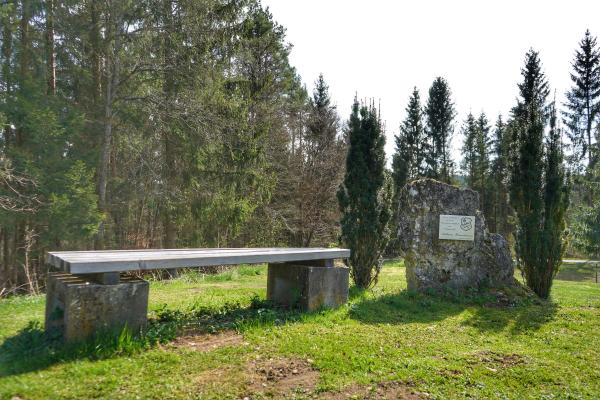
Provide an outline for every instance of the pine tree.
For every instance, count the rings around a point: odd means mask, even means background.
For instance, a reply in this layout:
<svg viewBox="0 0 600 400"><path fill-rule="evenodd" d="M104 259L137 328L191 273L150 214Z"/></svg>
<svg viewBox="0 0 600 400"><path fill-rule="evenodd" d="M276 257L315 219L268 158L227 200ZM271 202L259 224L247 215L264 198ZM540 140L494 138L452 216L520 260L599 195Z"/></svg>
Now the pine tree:
<svg viewBox="0 0 600 400"><path fill-rule="evenodd" d="M338 192L338 200L342 214L341 225L341 241L352 251L349 260L352 278L359 288L367 288L376 282L381 268L381 256L386 246L389 234L388 225L390 218L390 191L385 179L385 155L384 150L385 138L377 111L373 105L368 106L360 105L355 98L347 129L349 144L344 181Z"/></svg>
<svg viewBox="0 0 600 400"><path fill-rule="evenodd" d="M447 183L451 182L453 171L453 163L450 152L450 142L454 131L453 123L456 113L451 97L451 92L447 82L444 78L438 77L434 81L429 90L429 97L425 108L425 112L427 123L427 133L430 139L429 145L426 158L428 166L427 176Z"/></svg>
<svg viewBox="0 0 600 400"><path fill-rule="evenodd" d="M293 246L308 247L315 244L327 245L337 240L339 216L336 192L343 178L343 165L345 154L345 144L339 134L339 119L335 105L331 104L329 89L321 73L316 81L312 97L309 101L306 119L306 128L298 139L297 147L291 156L294 160L289 175L288 185L295 190L288 191L289 197L283 200L290 206L282 211L292 239Z"/></svg>
<svg viewBox="0 0 600 400"><path fill-rule="evenodd" d="M464 137L464 141L462 149L463 158L461 167L463 172L466 177L466 182L468 187L472 188L475 186L477 157L476 149L477 131L477 125L473 114L470 112L463 124L462 133Z"/></svg>
<svg viewBox="0 0 600 400"><path fill-rule="evenodd" d="M336 107L331 104L331 99L329 93L329 87L325 81L321 73L315 83L315 88L309 106L309 114L307 128L307 133L305 136L309 146L326 147L330 144L335 142L337 138L339 122Z"/></svg>
<svg viewBox="0 0 600 400"><path fill-rule="evenodd" d="M545 75L542 70L539 54L531 48L526 54L524 68L520 71L524 81L518 84L520 98L517 99L517 105L512 109L513 119L517 122L532 121L537 117L541 118L542 122L546 122L547 112L547 99L550 91L548 82Z"/></svg>
<svg viewBox="0 0 600 400"><path fill-rule="evenodd" d="M548 297L553 279L562 254L562 235L564 228L564 214L567 204L563 195L566 189L566 184L560 176L562 165L555 124L555 117L551 113L551 136L545 149L544 142L544 131L547 121L547 105L546 100L549 92L547 80L541 68L541 63L537 52L530 50L526 55L525 66L522 70L523 82L519 84L520 98L517 105L513 110L515 138L510 187L510 201L517 215L516 251L520 267L528 286L544 299Z"/></svg>
<svg viewBox="0 0 600 400"><path fill-rule="evenodd" d="M551 106L549 123L550 129L546 142L545 151L546 155L545 159L544 214L542 257L537 275L538 285L541 293L541 297L546 298L549 294L553 279L558 271L566 246L566 242L564 238L566 226L565 218L569 203L569 185L563 162L563 147L560 130L557 124L555 101Z"/></svg>
<svg viewBox="0 0 600 400"><path fill-rule="evenodd" d="M590 207L581 207L576 216L573 226L573 232L574 246L590 257L596 259L600 256L600 196L594 196L593 203ZM590 178L594 181L600 181L600 163L596 163L591 171L589 171Z"/></svg>
<svg viewBox="0 0 600 400"><path fill-rule="evenodd" d="M490 216L491 212L490 195L491 188L490 175L490 147L491 143L489 122L484 112L482 112L478 118L477 123L477 135L475 144L477 156L476 181L475 190L479 192L481 208L486 218Z"/></svg>
<svg viewBox="0 0 600 400"><path fill-rule="evenodd" d="M597 42L587 29L584 37L579 44L579 48L576 52L572 65L573 71L570 75L573 85L566 94L567 100L565 104L567 111L563 112L564 116L564 122L567 127L567 134L573 146L573 154L578 162L587 156L589 170L595 162L595 157L592 146L592 142L596 119L600 113L600 51L597 47Z"/></svg>
<svg viewBox="0 0 600 400"><path fill-rule="evenodd" d="M462 150L463 160L462 158L461 167L462 171L466 179L467 186L471 188L475 185L475 175L477 160L476 142L477 140L477 123L473 115L470 111L461 129L464 140Z"/></svg>
<svg viewBox="0 0 600 400"><path fill-rule="evenodd" d="M394 192L398 193L401 188L409 181L424 175L424 159L427 146L426 137L423 122L423 112L418 89L415 87L409 101L406 111L406 117L400 126L400 133L394 137L396 146L392 161L392 176L394 184Z"/></svg>
<svg viewBox="0 0 600 400"><path fill-rule="evenodd" d="M490 194L494 197L491 199L492 209L490 215L487 219L490 227L490 231L499 233L507 239L512 232L512 226L510 222L511 211L508 201L508 190L507 186L509 174L508 172L509 166L510 135L503 120L501 115L499 115L495 125L493 138L491 143L493 158L491 165L491 184L493 187Z"/></svg>

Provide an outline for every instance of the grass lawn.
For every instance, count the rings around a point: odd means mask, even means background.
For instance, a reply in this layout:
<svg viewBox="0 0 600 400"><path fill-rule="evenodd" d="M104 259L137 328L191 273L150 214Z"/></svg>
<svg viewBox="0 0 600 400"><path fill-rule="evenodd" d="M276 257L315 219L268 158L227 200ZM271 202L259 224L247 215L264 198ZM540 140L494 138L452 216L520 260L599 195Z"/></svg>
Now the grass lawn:
<svg viewBox="0 0 600 400"><path fill-rule="evenodd" d="M152 282L150 294L150 308L153 321L149 339L142 343L124 336L115 343L105 341L79 348L68 349L45 345L39 322L43 319L44 298L40 296L0 300L0 399L91 398L308 398L427 398L600 399L600 285L589 279L556 280L550 302L527 301L511 306L500 306L484 296L474 296L468 299L411 294L406 291L405 271L400 263L387 263L375 289L362 293L351 290L351 301L340 309L307 314L274 310L266 305L266 267L246 267L210 277L192 273L170 282Z"/></svg>

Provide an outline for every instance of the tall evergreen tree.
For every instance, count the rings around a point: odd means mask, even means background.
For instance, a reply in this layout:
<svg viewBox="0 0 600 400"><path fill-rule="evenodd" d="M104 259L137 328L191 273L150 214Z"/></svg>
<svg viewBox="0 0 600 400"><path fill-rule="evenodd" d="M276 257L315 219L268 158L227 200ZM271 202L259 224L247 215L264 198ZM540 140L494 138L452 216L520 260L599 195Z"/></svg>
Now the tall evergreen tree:
<svg viewBox="0 0 600 400"><path fill-rule="evenodd" d="M480 199L480 206L483 211L486 218L488 218L491 212L490 202L489 198L491 189L490 178L490 139L489 135L490 129L489 123L483 111L477 119L470 112L462 128L464 137L465 137L462 150L463 154L463 159L462 166L463 172L466 176L466 182L468 187L478 192Z"/></svg>
<svg viewBox="0 0 600 400"><path fill-rule="evenodd" d="M578 211L577 219L572 223L573 231L574 246L585 254L591 258L598 259L600 256L600 196L594 196L591 207L581 207ZM600 163L596 163L590 173L591 180L596 181L600 181Z"/></svg>
<svg viewBox="0 0 600 400"><path fill-rule="evenodd" d="M476 181L475 190L479 191L481 208L487 219L491 213L491 204L490 199L491 195L490 168L491 166L490 162L491 144L489 120L483 111L477 119L477 133L476 146L477 158Z"/></svg>
<svg viewBox="0 0 600 400"><path fill-rule="evenodd" d="M280 203L289 205L282 209L293 245L307 247L316 244L327 245L337 240L339 217L336 192L343 179L343 168L346 146L339 132L339 119L336 108L331 102L329 88L321 74L316 81L312 97L309 101L304 129L297 139L294 152L290 156L292 160L286 182L293 190L285 191Z"/></svg>
<svg viewBox="0 0 600 400"><path fill-rule="evenodd" d="M545 299L548 295L554 278L559 269L566 246L565 233L566 225L565 218L569 203L569 184L563 161L564 156L561 131L557 125L556 103L554 101L551 105L549 120L550 128L545 147L544 202L544 215L542 256L537 277L537 285Z"/></svg>
<svg viewBox="0 0 600 400"><path fill-rule="evenodd" d="M487 219L489 223L491 231L499 233L507 239L513 230L510 217L512 212L509 205L507 184L509 176L509 161L510 135L507 131L506 125L503 120L501 115L499 115L494 128L493 138L491 143L493 158L491 164L491 183L492 187L491 194L492 211Z"/></svg>
<svg viewBox="0 0 600 400"><path fill-rule="evenodd" d="M392 176L394 184L394 192L398 193L401 188L409 181L417 178L423 176L425 169L424 160L427 147L426 137L423 122L423 110L418 89L415 87L409 99L409 102L406 108L406 117L400 126L400 130L399 134L395 136L395 152L392 159Z"/></svg>
<svg viewBox="0 0 600 400"><path fill-rule="evenodd" d="M586 157L588 161L587 167L591 168L595 161L595 155L592 147L595 125L600 122L596 120L600 114L600 51L597 47L597 40L587 30L576 51L572 65L573 71L570 75L573 85L566 94L567 100L565 104L567 111L563 112L568 136L573 146L573 154L577 162Z"/></svg>
<svg viewBox="0 0 600 400"><path fill-rule="evenodd" d="M461 167L466 179L467 187L474 188L476 182L477 160L477 124L473 115L470 111L467 118L464 122L462 128L462 132L464 139L462 150L463 159Z"/></svg>
<svg viewBox="0 0 600 400"><path fill-rule="evenodd" d="M453 122L456 115L454 104L451 98L451 91L446 80L441 77L437 77L434 81L429 90L429 97L425 108L425 112L427 124L427 133L430 139L430 143L426 157L428 166L428 176L450 184L453 172L453 163L450 151L450 143L454 129Z"/></svg>
<svg viewBox="0 0 600 400"><path fill-rule="evenodd" d="M557 149L558 142L554 119L552 118L550 145L545 149L544 142L544 131L547 121L547 108L548 84L537 52L530 50L526 55L525 66L522 70L523 81L519 85L520 99L513 110L515 129L515 141L510 184L510 202L515 210L518 222L516 236L516 251L520 267L528 286L544 299L548 297L554 276L563 250L557 251L557 241L562 241L566 203L562 196L565 190L565 183L560 177L560 170L562 161Z"/></svg>
<svg viewBox="0 0 600 400"><path fill-rule="evenodd" d="M386 187L385 168L385 155L384 151L385 137L375 106L360 105L355 98L347 129L349 144L344 181L338 192L338 200L342 214L341 225L341 241L352 251L349 260L352 278L358 287L367 288L376 282L381 268L381 256L386 246L389 234L388 225L390 218L390 189Z"/></svg>
<svg viewBox="0 0 600 400"><path fill-rule="evenodd" d="M550 91L548 82L542 70L539 54L532 49L526 53L524 69L522 67L521 74L524 80L518 86L520 98L517 99L517 104L512 110L513 118L522 120L521 121L538 116L544 121L547 113L547 98Z"/></svg>

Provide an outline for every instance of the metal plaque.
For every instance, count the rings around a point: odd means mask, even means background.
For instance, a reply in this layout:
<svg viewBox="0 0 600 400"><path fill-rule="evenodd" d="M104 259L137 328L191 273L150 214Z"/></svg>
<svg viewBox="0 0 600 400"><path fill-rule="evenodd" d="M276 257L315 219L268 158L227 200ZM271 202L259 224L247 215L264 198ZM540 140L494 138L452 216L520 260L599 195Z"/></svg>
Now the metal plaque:
<svg viewBox="0 0 600 400"><path fill-rule="evenodd" d="M475 216L449 215L440 215L439 230L439 239L450 240L457 240L474 241L475 223Z"/></svg>

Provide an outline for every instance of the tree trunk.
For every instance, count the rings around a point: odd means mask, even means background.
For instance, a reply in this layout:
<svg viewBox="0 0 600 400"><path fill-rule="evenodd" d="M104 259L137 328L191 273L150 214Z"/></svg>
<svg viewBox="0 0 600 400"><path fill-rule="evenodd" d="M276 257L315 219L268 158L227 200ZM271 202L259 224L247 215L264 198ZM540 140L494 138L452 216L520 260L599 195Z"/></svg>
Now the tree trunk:
<svg viewBox="0 0 600 400"><path fill-rule="evenodd" d="M99 19L99 12L96 0L90 0L90 15L91 25L90 34L91 52L90 56L91 62L93 87L92 88L92 97L94 101L94 105L98 103L98 98L100 97L102 88L101 85L101 66L100 61L101 59Z"/></svg>
<svg viewBox="0 0 600 400"><path fill-rule="evenodd" d="M0 298L2 298L2 292L6 290L6 278L7 266L3 251L0 251ZM0 248L4 248L5 239L6 235L4 227L0 227Z"/></svg>
<svg viewBox="0 0 600 400"><path fill-rule="evenodd" d="M54 96L56 92L56 76L55 59L54 36L54 0L47 0L46 19L46 42L47 64L46 66L47 70L47 93Z"/></svg>
<svg viewBox="0 0 600 400"><path fill-rule="evenodd" d="M164 34L163 49L164 65L163 90L165 105L164 109L165 114L162 129L162 137L164 145L165 169L164 167L165 187L165 205L163 208L163 214L164 234L163 245L167 248L175 248L176 244L176 228L172 213L173 206L171 200L176 189L175 181L176 177L175 168L173 142L172 134L168 129L174 125L171 123L172 105L175 88L174 74L175 70L175 58L173 52L173 43L171 37L174 28L172 0L165 0L163 4L164 19L163 21L164 25L163 36Z"/></svg>
<svg viewBox="0 0 600 400"><path fill-rule="evenodd" d="M7 15L0 19L3 26L3 39L1 49L3 62L2 67L2 76L6 86L6 94L10 95L12 89L11 74L12 39L11 20L11 15ZM5 148L9 146L11 141L12 132L9 122L4 127L4 146Z"/></svg>
<svg viewBox="0 0 600 400"><path fill-rule="evenodd" d="M99 207L100 211L104 213L105 221L108 217L110 211L107 202L107 192L109 169L113 134L114 104L120 78L120 57L122 29L122 11L117 7L111 7L112 16L114 19L114 25L108 29L108 35L113 35L113 42L107 58L107 65L108 77L106 85L106 94L104 110L104 129L100 159L99 175L98 180ZM97 248L103 248L105 244L106 229L105 222L102 222L98 234Z"/></svg>
<svg viewBox="0 0 600 400"><path fill-rule="evenodd" d="M28 76L29 64L29 55L30 51L29 46L29 31L30 9L30 4L28 0L22 0L22 14L20 22L20 74L22 81L25 81Z"/></svg>
<svg viewBox="0 0 600 400"><path fill-rule="evenodd" d="M20 22L20 48L19 71L19 80L20 90L24 91L26 85L29 77L29 65L30 45L29 30L30 10L31 6L28 0L22 0L22 14ZM16 130L15 141L18 147L24 143L25 137L22 125L24 125L20 123Z"/></svg>

